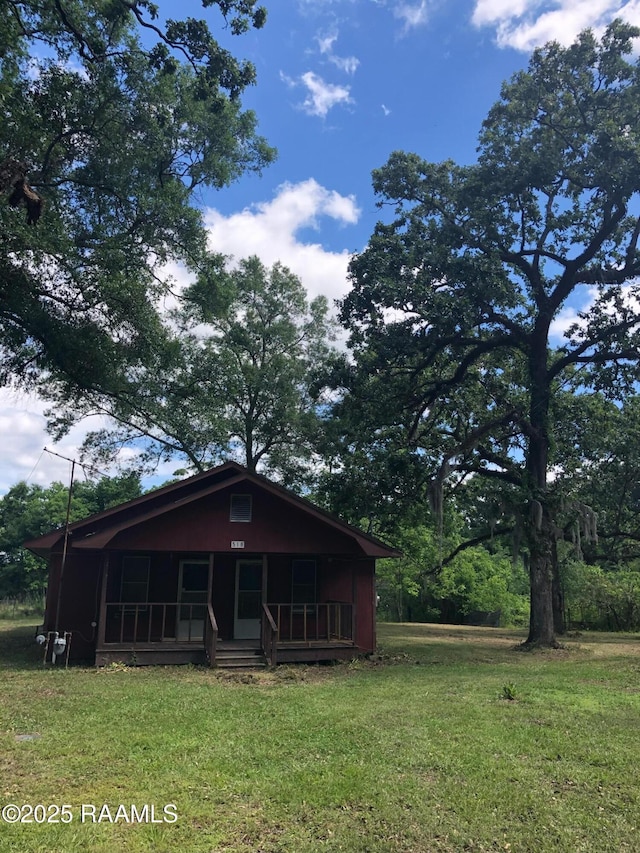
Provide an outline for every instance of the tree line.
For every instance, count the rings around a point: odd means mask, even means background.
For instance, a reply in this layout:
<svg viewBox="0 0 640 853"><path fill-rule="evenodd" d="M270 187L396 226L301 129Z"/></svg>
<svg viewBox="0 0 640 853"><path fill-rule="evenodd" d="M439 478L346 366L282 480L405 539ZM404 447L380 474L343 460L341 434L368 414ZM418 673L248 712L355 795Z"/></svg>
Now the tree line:
<svg viewBox="0 0 640 853"><path fill-rule="evenodd" d="M279 263L269 270L256 258L231 260L211 253L193 195L199 186L222 187L248 169L262 169L275 155L239 101L255 70L221 49L204 21L156 21L158 9L147 1L111 0L96 12L83 0L46 5L14 1L0 27L0 96L9 119L0 130L0 167L7 204L0 205L0 230L6 249L0 262L0 379L35 386L53 405L50 429L58 437L89 413L108 415L111 426L89 435L84 450L94 460L112 459L128 445L142 469L170 459L194 472L230 456L309 495L354 523L405 546L405 560L381 570L382 605L397 618L460 618L497 611L529 622L528 645L554 646L569 622L635 627L639 489L637 425L640 144L640 68L631 51L640 30L615 20L599 40L587 30L568 48L553 42L534 52L527 68L506 82L481 127L475 164L429 163L415 153L395 152L372 177L382 216L366 248L350 262L350 291L339 307L338 320L348 336L346 347L332 345L333 325L325 299L308 302L302 282ZM251 0L214 3L236 35L265 23L266 13ZM171 311L162 308L168 261L183 263L193 278ZM561 338L554 334L555 322L571 310L576 318ZM34 74L34 44L48 47ZM35 223L28 192L42 199Z"/></svg>

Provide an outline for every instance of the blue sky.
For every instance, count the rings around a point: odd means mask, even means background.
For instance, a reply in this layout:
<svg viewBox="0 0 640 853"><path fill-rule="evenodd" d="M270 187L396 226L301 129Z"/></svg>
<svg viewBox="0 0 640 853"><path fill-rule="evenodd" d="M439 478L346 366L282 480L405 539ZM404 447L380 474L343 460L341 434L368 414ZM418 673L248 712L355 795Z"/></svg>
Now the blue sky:
<svg viewBox="0 0 640 853"><path fill-rule="evenodd" d="M242 102L257 113L260 131L279 152L278 160L260 176L250 174L225 190L201 195L212 248L238 258L257 253L267 265L279 260L299 275L313 297L322 292L332 301L347 291L346 270L350 254L365 246L379 216L371 186L371 170L384 164L392 150L412 151L431 161L473 162L480 122L499 95L501 82L526 65L532 48L553 38L567 44L586 26L600 30L617 15L640 25L640 2L611 0L359 0L264 0L269 15L264 29L236 37L221 33L221 41L237 56L251 60L257 68L258 84L247 92ZM43 404L38 400L5 390L0 392L0 495L21 478L42 484L69 477L65 462L40 453L49 441L44 430ZM199 0L157 0L162 17L208 17L212 29L220 35L219 18L213 9L203 11ZM55 449L67 456L76 456L84 430L77 429ZM177 267L171 271L179 283L185 276Z"/></svg>
<svg viewBox="0 0 640 853"><path fill-rule="evenodd" d="M222 213L230 214L241 208L273 200L284 183L296 185L312 179L331 192L353 200L358 209L357 222L321 213L316 230L302 227L298 234L300 240L320 239L327 249L357 251L365 245L377 218L370 174L396 149L416 151L429 160L453 159L467 163L474 159L477 131L487 110L499 93L501 81L528 62L526 52L497 48L492 29L479 29L470 21L473 5L457 0L444 4L377 2L370 0L283 0L271 4L265 29L235 42L257 67L258 84L245 98L245 103L257 112L261 131L279 151L279 160L259 177L248 178L207 200Z"/></svg>

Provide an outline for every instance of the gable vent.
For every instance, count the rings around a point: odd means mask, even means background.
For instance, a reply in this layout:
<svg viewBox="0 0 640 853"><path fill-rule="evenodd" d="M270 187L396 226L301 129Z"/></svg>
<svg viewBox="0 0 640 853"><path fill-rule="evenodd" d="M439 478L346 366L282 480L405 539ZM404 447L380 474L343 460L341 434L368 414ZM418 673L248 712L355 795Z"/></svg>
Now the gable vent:
<svg viewBox="0 0 640 853"><path fill-rule="evenodd" d="M252 495L233 494L231 495L230 518L231 521L240 522L250 522L252 518Z"/></svg>

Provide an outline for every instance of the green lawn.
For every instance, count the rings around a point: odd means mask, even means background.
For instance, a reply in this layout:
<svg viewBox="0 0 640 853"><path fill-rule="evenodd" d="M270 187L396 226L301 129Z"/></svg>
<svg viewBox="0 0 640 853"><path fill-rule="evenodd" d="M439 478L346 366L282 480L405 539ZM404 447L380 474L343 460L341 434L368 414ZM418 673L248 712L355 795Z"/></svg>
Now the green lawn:
<svg viewBox="0 0 640 853"><path fill-rule="evenodd" d="M69 804L71 823L0 824L0 852L73 853L77 851L223 853L293 853L328 851L427 853L434 851L558 851L562 853L640 851L640 636L584 635L568 639L566 648L549 654L517 651L518 634L502 630L426 625L382 625L379 632L381 652L374 661L327 667L281 667L272 672L224 673L191 667L171 668L43 669L27 622L0 621L0 805ZM163 820L162 806L175 803L175 823L130 823L117 816L117 806L155 805L155 820ZM108 806L113 822L81 820L81 805Z"/></svg>

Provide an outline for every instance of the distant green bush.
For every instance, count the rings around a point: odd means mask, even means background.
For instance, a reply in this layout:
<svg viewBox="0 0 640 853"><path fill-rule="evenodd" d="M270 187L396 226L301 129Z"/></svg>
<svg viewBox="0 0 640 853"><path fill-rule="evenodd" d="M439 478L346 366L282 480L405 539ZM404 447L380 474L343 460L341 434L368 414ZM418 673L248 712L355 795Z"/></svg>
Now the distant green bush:
<svg viewBox="0 0 640 853"><path fill-rule="evenodd" d="M446 622L459 623L470 621L484 622L482 615L486 614L486 624L521 626L527 623L529 615L528 580L521 563L514 564L504 553L492 553L486 548L479 546L463 550L450 562L440 568L440 550L434 529L424 526L417 526L403 532L398 544L403 552L402 559L380 561L378 571L379 616L390 621Z"/></svg>
<svg viewBox="0 0 640 853"><path fill-rule="evenodd" d="M596 630L635 631L640 629L640 571L620 570L605 571L600 567L573 560L566 563L563 568L563 578L565 598L565 605L569 627L579 627Z"/></svg>

